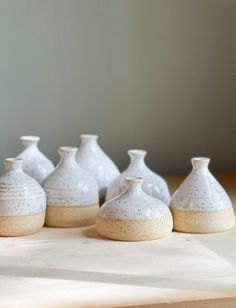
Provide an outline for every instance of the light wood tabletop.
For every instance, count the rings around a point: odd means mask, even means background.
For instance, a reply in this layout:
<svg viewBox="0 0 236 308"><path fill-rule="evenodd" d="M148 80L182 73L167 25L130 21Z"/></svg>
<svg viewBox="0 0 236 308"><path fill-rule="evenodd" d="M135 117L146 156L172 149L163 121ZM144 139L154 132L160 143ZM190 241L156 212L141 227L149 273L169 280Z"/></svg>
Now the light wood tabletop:
<svg viewBox="0 0 236 308"><path fill-rule="evenodd" d="M106 240L98 236L94 226L84 228L68 229L44 228L40 233L31 236L15 238L0 238L0 307L136 307L159 307L182 308L222 307L227 308L236 307L236 230L218 234L196 235L173 232L169 237L160 240L145 242L123 242ZM236 207L236 174L218 175L219 180L225 187ZM167 177L172 191L178 186L183 177Z"/></svg>

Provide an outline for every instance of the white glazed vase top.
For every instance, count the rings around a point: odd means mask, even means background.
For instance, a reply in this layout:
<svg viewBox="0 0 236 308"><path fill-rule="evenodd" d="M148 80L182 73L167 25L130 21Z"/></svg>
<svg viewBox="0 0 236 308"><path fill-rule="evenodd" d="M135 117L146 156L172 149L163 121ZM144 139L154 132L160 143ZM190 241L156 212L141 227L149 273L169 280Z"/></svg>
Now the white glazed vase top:
<svg viewBox="0 0 236 308"><path fill-rule="evenodd" d="M78 164L91 175L94 177L98 184L100 198L105 199L106 192L107 188L111 183L120 173L116 166L110 158L101 148L97 142L98 136L96 135L81 135L81 142L76 156Z"/></svg>
<svg viewBox="0 0 236 308"><path fill-rule="evenodd" d="M61 147L58 151L61 158L58 164L53 172L44 180L43 185L47 195L47 204L55 206L84 206L98 203L98 187L95 179L91 176L79 166L77 162L75 156L78 148L72 147Z"/></svg>
<svg viewBox="0 0 236 308"><path fill-rule="evenodd" d="M24 172L35 179L40 183L54 170L54 166L52 162L38 149L38 143L40 139L40 137L36 136L22 136L20 139L24 148L24 150L16 157L23 159L23 166Z"/></svg>
<svg viewBox="0 0 236 308"><path fill-rule="evenodd" d="M163 178L149 169L145 163L145 157L147 152L143 150L129 150L128 153L130 157L130 163L127 169L123 172L114 180L109 188L108 187L106 198L107 201L121 194L126 188L125 178L130 177L140 177L143 179L142 188L144 192L151 196L161 200L168 205L170 198L169 190L167 184Z"/></svg>
<svg viewBox="0 0 236 308"><path fill-rule="evenodd" d="M20 216L31 215L44 212L46 208L46 196L44 191L37 181L29 176L22 171L23 163L22 159L10 158L5 160L6 171L0 178L0 216Z"/></svg>
<svg viewBox="0 0 236 308"><path fill-rule="evenodd" d="M206 158L197 157L191 159L193 167L191 172L187 178L183 182L173 195L171 199L170 206L171 208L178 209L184 211L193 211L212 212L232 208L232 204L227 194L223 188L210 172L208 166L210 159Z"/></svg>

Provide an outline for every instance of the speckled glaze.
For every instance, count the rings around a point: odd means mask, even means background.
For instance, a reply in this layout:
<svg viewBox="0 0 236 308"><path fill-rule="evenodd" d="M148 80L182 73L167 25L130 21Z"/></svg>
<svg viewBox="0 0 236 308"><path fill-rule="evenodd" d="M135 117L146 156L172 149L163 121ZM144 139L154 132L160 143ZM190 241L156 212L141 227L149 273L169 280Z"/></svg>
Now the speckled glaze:
<svg viewBox="0 0 236 308"><path fill-rule="evenodd" d="M86 134L80 136L81 142L76 156L78 164L91 175L95 178L98 184L99 190L100 203L102 204L104 202L107 188L112 182L120 173L118 169L111 159L106 155L97 142L98 136L96 135L84 135Z"/></svg>
<svg viewBox="0 0 236 308"><path fill-rule="evenodd" d="M98 233L102 236L112 239L130 241L137 241L158 239L168 235L172 231L173 225L172 217L169 209L161 200L151 197L142 190L142 178L125 178L126 186L126 190L119 196L103 204L99 211L96 222L96 226Z"/></svg>
<svg viewBox="0 0 236 308"><path fill-rule="evenodd" d="M54 166L53 164L43 153L39 151L38 147L38 143L40 139L40 137L36 136L22 136L20 139L24 148L24 150L16 157L23 159L23 166L24 172L35 179L40 183L54 170Z"/></svg>
<svg viewBox="0 0 236 308"><path fill-rule="evenodd" d="M78 164L75 157L77 150L75 147L61 147L58 151L61 158L56 168L43 182L43 186L46 192L47 198L47 204L46 223L48 226L61 227L78 227L93 224L96 216L99 205L98 197L98 186L94 178L81 168Z"/></svg>
<svg viewBox="0 0 236 308"><path fill-rule="evenodd" d="M0 236L17 236L31 234L40 230L44 223L46 204L46 196L44 191L37 181L24 173L22 167L23 167L23 163L22 159L16 158L9 158L5 160L6 171L0 178Z"/></svg>
<svg viewBox="0 0 236 308"><path fill-rule="evenodd" d="M129 150L128 153L130 157L130 163L127 169L123 172L114 180L110 186L107 191L106 200L108 201L122 193L126 188L125 177L141 177L143 180L142 189L149 195L156 198L161 200L167 205L168 205L170 198L169 190L167 184L164 179L149 169L145 163L145 157L147 152L143 150Z"/></svg>
<svg viewBox="0 0 236 308"><path fill-rule="evenodd" d="M235 224L235 217L231 202L225 191L222 187L209 171L208 166L210 159L202 157L197 157L191 159L193 167L191 172L173 195L171 199L170 206L174 220L174 229L178 231L194 233L205 233L220 232L234 228Z"/></svg>

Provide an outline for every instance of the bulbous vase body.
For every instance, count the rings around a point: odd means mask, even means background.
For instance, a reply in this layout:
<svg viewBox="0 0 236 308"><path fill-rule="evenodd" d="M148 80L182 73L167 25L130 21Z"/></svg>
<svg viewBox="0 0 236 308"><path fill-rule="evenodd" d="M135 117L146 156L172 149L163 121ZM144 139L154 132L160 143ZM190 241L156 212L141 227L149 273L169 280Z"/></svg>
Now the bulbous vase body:
<svg viewBox="0 0 236 308"><path fill-rule="evenodd" d="M98 136L94 135L81 135L81 142L76 156L78 164L91 175L94 177L98 184L99 189L100 205L105 201L105 199L107 188L112 182L120 173L118 169L111 159L106 155L97 142Z"/></svg>
<svg viewBox="0 0 236 308"><path fill-rule="evenodd" d="M123 172L114 180L109 188L108 187L106 198L107 201L121 194L126 188L125 177L141 177L143 180L142 189L149 195L156 198L161 200L167 205L168 205L170 198L169 190L167 184L164 179L157 174L150 170L145 163L144 159L147 152L142 150L129 150L128 153L130 157L130 163L127 169Z"/></svg>
<svg viewBox="0 0 236 308"><path fill-rule="evenodd" d="M68 147L60 147L59 152L61 157L60 161L55 169L43 182L43 188L46 190L47 200L46 225L54 227L80 227L93 224L95 223L96 216L99 206L98 186L94 178L81 168L78 164L75 157L78 148Z"/></svg>
<svg viewBox="0 0 236 308"><path fill-rule="evenodd" d="M146 194L142 189L142 179L138 178L126 178L126 190L119 196L103 204L98 213L96 223L96 227L99 234L104 237L111 239L127 241L140 241L158 239L167 236L172 231L173 225L172 216L168 207L161 201Z"/></svg>
<svg viewBox="0 0 236 308"><path fill-rule="evenodd" d="M24 173L22 167L23 167L23 163L22 159L13 158L5 160L6 172L0 178L0 236L20 236L32 234L40 230L43 226L45 218L46 200L46 196L44 191L37 181Z"/></svg>
<svg viewBox="0 0 236 308"><path fill-rule="evenodd" d="M234 228L235 224L235 217L231 202L225 191L209 171L208 166L210 160L207 158L200 158L192 158L193 169L188 177L184 181L173 195L171 199L170 206L173 215L174 223L174 229L178 231L192 233L208 233L225 231Z"/></svg>
<svg viewBox="0 0 236 308"><path fill-rule="evenodd" d="M41 184L44 179L54 170L54 166L52 162L40 151L39 150L37 145L40 139L38 136L23 136L19 139L21 139L24 150L16 157L23 159L23 168L24 172L35 179Z"/></svg>

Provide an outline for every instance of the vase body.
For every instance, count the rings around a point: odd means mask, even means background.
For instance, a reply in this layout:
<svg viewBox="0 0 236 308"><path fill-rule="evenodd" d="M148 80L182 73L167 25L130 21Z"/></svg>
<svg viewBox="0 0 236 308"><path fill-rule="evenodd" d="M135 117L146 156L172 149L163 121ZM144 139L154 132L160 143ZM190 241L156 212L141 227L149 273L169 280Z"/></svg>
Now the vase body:
<svg viewBox="0 0 236 308"><path fill-rule="evenodd" d="M81 142L76 156L78 164L91 175L94 177L98 184L99 189L99 193L100 203L101 205L105 200L107 188L112 182L120 173L118 169L111 159L106 155L97 142L98 136L94 135L81 135Z"/></svg>
<svg viewBox="0 0 236 308"><path fill-rule="evenodd" d="M43 182L43 188L46 190L47 200L46 225L54 227L79 227L94 224L99 205L98 194L98 187L95 179L91 176L78 165L75 156L78 148L68 147L61 147L59 151L61 158L56 168Z"/></svg>
<svg viewBox="0 0 236 308"><path fill-rule="evenodd" d="M163 202L158 199L151 197L142 190L142 178L126 178L126 190L119 196L103 204L99 211L96 222L96 227L99 234L104 237L117 240L132 241L138 241L158 239L167 236L172 231L173 225L172 216L170 210Z"/></svg>
<svg viewBox="0 0 236 308"><path fill-rule="evenodd" d="M192 159L193 168L190 174L183 182L171 198L170 207L173 215L174 223L174 229L178 231L190 233L209 233L225 231L234 228L235 224L235 217L231 202L228 196L222 187L213 176L208 169L209 159L200 157Z"/></svg>
<svg viewBox="0 0 236 308"><path fill-rule="evenodd" d="M24 150L16 157L23 159L23 168L24 172L35 179L41 184L44 179L54 170L54 166L52 162L38 149L38 143L40 139L40 137L36 136L23 136L19 139L21 139Z"/></svg>
<svg viewBox="0 0 236 308"><path fill-rule="evenodd" d="M147 167L144 160L147 152L142 150L129 150L128 153L130 157L130 163L127 169L123 172L113 181L111 185L108 189L106 199L107 201L121 194L126 188L125 177L141 177L143 180L142 188L147 194L151 196L159 199L168 205L170 198L169 190L167 184L164 179L155 173Z"/></svg>
<svg viewBox="0 0 236 308"><path fill-rule="evenodd" d="M0 178L0 236L21 236L35 233L40 230L43 226L45 218L46 200L46 196L44 191L37 181L24 173L23 170L23 162L21 159L13 158L5 160L6 171Z"/></svg>

